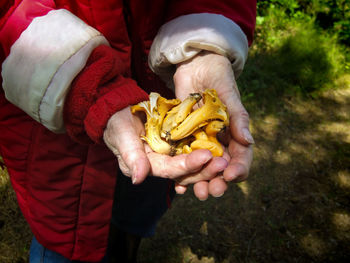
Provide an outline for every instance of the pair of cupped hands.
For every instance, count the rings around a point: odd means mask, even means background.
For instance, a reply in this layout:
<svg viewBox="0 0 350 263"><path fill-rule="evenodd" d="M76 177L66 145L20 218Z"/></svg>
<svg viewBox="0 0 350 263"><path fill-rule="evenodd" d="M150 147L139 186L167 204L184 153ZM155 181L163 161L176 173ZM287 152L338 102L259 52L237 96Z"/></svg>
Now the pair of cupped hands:
<svg viewBox="0 0 350 263"><path fill-rule="evenodd" d="M213 157L210 151L202 149L193 151L189 154L183 154L175 156L171 156L155 153L139 136L145 132L143 121L137 116L132 114L129 106L117 112L109 119L104 134L104 141L109 148L117 157L121 171L127 176L131 177L133 184L139 184L148 176L153 176L172 179L176 182L175 189L178 194L183 194L189 185L193 184L193 191L198 200L206 200L210 194L215 197L223 196L229 182L239 182L247 179L253 156L252 145L254 141L249 129L249 115L241 102L239 93L230 61L224 56L206 52L201 53L189 60L179 64L174 75L175 93L176 97L183 100L191 93L202 92L208 88L216 90L220 99L226 104L230 118L230 124L221 140L225 148L224 155L220 157Z"/></svg>

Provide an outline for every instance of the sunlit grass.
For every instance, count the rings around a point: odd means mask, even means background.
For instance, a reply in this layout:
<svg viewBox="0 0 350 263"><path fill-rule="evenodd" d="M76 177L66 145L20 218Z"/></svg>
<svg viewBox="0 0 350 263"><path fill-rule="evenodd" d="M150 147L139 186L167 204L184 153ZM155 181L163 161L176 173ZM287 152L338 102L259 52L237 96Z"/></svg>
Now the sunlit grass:
<svg viewBox="0 0 350 263"><path fill-rule="evenodd" d="M344 231L350 231L350 214L346 212L337 212L333 214L333 222L339 230Z"/></svg>
<svg viewBox="0 0 350 263"><path fill-rule="evenodd" d="M341 170L337 172L335 176L335 183L340 187L347 190L348 192L350 189L350 171L346 170Z"/></svg>
<svg viewBox="0 0 350 263"><path fill-rule="evenodd" d="M200 257L194 253L193 253L190 247L186 247L182 249L182 263L214 263L216 262L214 258L215 257L206 257L206 256L198 258Z"/></svg>
<svg viewBox="0 0 350 263"><path fill-rule="evenodd" d="M250 182L245 181L243 182L237 184L237 185L244 195L245 197L249 197L250 192L249 183Z"/></svg>
<svg viewBox="0 0 350 263"><path fill-rule="evenodd" d="M7 186L9 183L9 177L7 171L7 170L4 166L3 169L0 165L0 189ZM3 160L0 160L0 164L1 162Z"/></svg>
<svg viewBox="0 0 350 263"><path fill-rule="evenodd" d="M350 122L346 120L342 121L344 122L333 122L323 123L318 126L318 129L325 131L331 134L335 134L337 136L341 137L344 142L350 143L350 131L349 133L350 127Z"/></svg>
<svg viewBox="0 0 350 263"><path fill-rule="evenodd" d="M301 238L300 242L302 247L311 257L316 259L321 257L326 253L328 252L328 248L327 245L323 239L316 234L318 233L311 232Z"/></svg>
<svg viewBox="0 0 350 263"><path fill-rule="evenodd" d="M347 211L338 211L334 213L333 212L332 221L334 230L336 238L340 239L338 240L343 240L347 242L350 242L350 213Z"/></svg>

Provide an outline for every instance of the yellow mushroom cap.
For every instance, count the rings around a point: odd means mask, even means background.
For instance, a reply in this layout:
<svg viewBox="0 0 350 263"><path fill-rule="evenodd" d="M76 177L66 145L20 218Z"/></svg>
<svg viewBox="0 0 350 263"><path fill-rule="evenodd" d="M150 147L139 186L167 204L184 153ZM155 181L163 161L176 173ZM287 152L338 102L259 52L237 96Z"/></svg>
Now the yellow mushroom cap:
<svg viewBox="0 0 350 263"><path fill-rule="evenodd" d="M218 119L228 124L229 118L226 106L222 102L218 97L216 91L213 89L209 89L204 91L203 95L204 105L190 114L188 116L183 122L176 127L170 131L170 135L169 136L170 140L179 140L188 136L192 134L196 130L208 124L209 121Z"/></svg>

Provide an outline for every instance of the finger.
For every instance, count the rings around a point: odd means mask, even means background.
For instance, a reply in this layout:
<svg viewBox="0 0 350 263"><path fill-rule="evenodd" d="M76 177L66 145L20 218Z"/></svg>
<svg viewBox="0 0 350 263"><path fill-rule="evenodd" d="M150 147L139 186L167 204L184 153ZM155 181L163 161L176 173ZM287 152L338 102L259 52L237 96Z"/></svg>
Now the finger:
<svg viewBox="0 0 350 263"><path fill-rule="evenodd" d="M241 102L237 102L236 106L231 110L230 117L230 130L233 138L235 139L242 144L246 145L253 144L254 144L254 140L249 128L249 115L245 108L243 106Z"/></svg>
<svg viewBox="0 0 350 263"><path fill-rule="evenodd" d="M253 157L253 150L252 145L245 146L233 140L231 141L228 148L228 152L231 157L231 159L228 166L225 170L223 174L225 181L230 181L239 182L244 180L248 177L249 171Z"/></svg>
<svg viewBox="0 0 350 263"><path fill-rule="evenodd" d="M175 183L175 190L177 194L184 194L186 192L187 188L187 186L181 185L177 183Z"/></svg>
<svg viewBox="0 0 350 263"><path fill-rule="evenodd" d="M204 165L210 161L213 157L209 150L200 149L192 152L189 154L183 154L175 156L170 156L153 152L148 152L148 158L150 162L151 166L151 174L158 177L174 179L199 171Z"/></svg>
<svg viewBox="0 0 350 263"><path fill-rule="evenodd" d="M196 173L193 173L177 179L176 181L180 184L183 185L193 184L196 183L200 181L205 181L210 180L226 169L228 165L228 161L224 158L220 157L214 157L205 167Z"/></svg>
<svg viewBox="0 0 350 263"><path fill-rule="evenodd" d="M135 184L141 183L147 176L150 170L150 164L144 149L143 143L140 139L140 135L137 129L137 123L131 113L129 107L114 114L108 122L106 130L104 134L104 140L106 144L118 158L120 167L125 174L132 177L132 182Z"/></svg>
<svg viewBox="0 0 350 263"><path fill-rule="evenodd" d="M193 189L195 196L201 201L206 201L209 195L209 189L208 191L209 183L206 181L200 181L202 182L195 183L193 187Z"/></svg>
<svg viewBox="0 0 350 263"><path fill-rule="evenodd" d="M227 189L227 184L224 180L222 176L220 176L213 178L209 183L209 188L208 186L209 194L212 195L214 197L219 197L223 196L223 195Z"/></svg>
<svg viewBox="0 0 350 263"><path fill-rule="evenodd" d="M230 130L232 137L242 144L246 145L253 144L254 140L250 132L249 127L249 115L248 113L242 104L236 82L233 80L233 88L231 89L220 90L219 96L223 101L226 105L230 118Z"/></svg>

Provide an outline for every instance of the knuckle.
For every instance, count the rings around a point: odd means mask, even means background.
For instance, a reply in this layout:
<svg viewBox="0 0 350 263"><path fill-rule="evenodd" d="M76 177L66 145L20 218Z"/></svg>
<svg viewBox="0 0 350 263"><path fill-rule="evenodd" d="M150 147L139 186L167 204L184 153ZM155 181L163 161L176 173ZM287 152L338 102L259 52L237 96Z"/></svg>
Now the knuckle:
<svg viewBox="0 0 350 263"><path fill-rule="evenodd" d="M160 158L156 160L155 160L152 166L154 167L154 172L160 176L160 177L168 179L172 179L172 177L170 173L169 172L170 168L169 170L167 158Z"/></svg>
<svg viewBox="0 0 350 263"><path fill-rule="evenodd" d="M248 112L243 108L242 108L234 114L230 116L230 122L233 123L240 124L244 126L248 126L250 121L250 117Z"/></svg>
<svg viewBox="0 0 350 263"><path fill-rule="evenodd" d="M248 112L243 108L239 113L240 118L244 120L245 121L249 122L250 117Z"/></svg>

